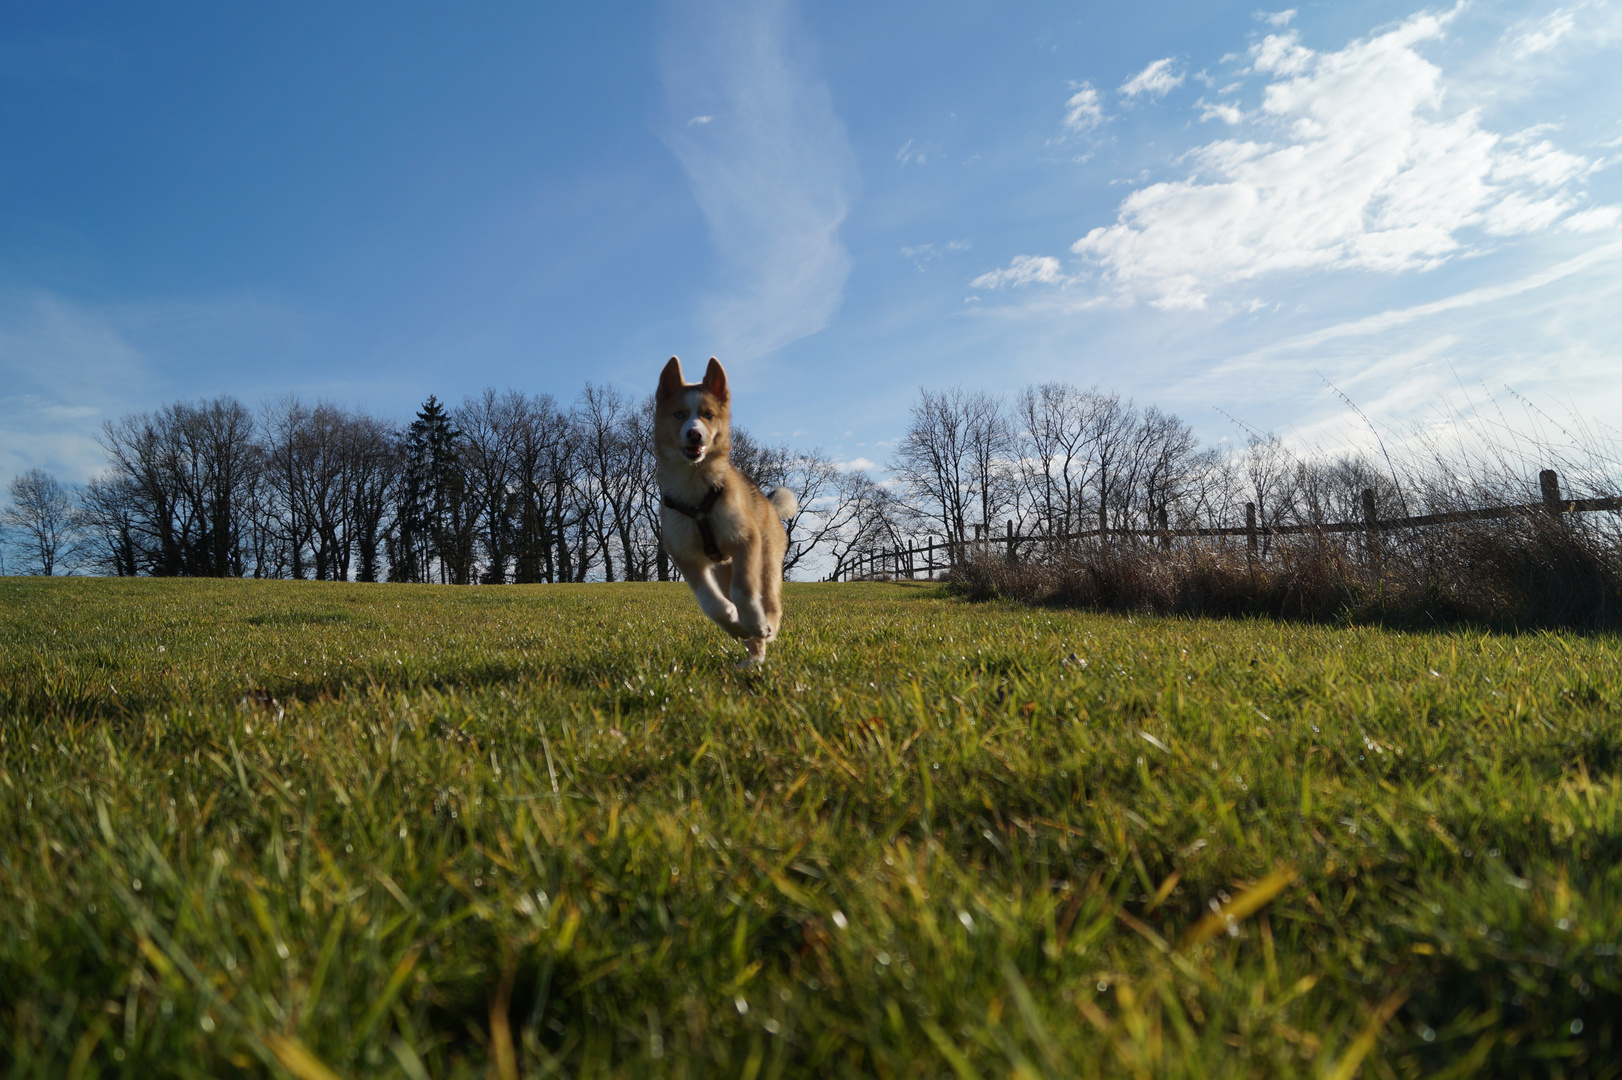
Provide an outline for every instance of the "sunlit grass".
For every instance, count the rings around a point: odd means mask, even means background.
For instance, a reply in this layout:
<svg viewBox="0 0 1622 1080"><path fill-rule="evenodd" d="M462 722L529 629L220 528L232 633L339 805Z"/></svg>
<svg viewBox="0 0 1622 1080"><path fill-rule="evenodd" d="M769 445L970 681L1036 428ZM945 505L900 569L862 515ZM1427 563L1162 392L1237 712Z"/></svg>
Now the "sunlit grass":
<svg viewBox="0 0 1622 1080"><path fill-rule="evenodd" d="M0 1066L8 1076L290 1074L300 1076L612 1075L737 1076L1435 1075L1440 1070L1604 1076L1622 1072L1622 780L1622 651L1615 636L1401 634L1379 629L1127 618L959 603L910 585L790 585L786 631L764 672L751 675L678 584L457 588L286 583L0 579Z"/></svg>

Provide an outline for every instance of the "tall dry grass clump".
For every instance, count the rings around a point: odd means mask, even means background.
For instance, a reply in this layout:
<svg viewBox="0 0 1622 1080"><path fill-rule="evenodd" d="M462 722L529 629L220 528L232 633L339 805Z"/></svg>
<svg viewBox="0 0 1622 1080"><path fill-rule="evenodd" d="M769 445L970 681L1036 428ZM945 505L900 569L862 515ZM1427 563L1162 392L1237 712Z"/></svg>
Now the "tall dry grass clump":
<svg viewBox="0 0 1622 1080"><path fill-rule="evenodd" d="M1031 543L1014 559L982 545L947 576L956 593L974 599L1001 597L1042 604L1112 611L1211 616L1261 615L1306 620L1373 620L1412 624L1472 622L1505 627L1556 627L1597 630L1622 626L1622 513L1615 508L1578 512L1621 491L1616 440L1562 429L1563 440L1497 434L1493 441L1469 440L1467 426L1454 425L1447 444L1418 434L1380 462L1295 460L1288 476L1271 490L1272 505L1252 536L1188 536L1125 532L1056 544ZM1361 502L1372 509L1375 528L1364 528L1343 509ZM1341 506L1340 521L1323 508Z"/></svg>
<svg viewBox="0 0 1622 1080"><path fill-rule="evenodd" d="M1602 629L1622 626L1622 550L1613 531L1580 523L1529 520L1413 529L1414 537L1385 538L1377 566L1320 537L1279 544L1265 557L1247 555L1243 544L1189 544L1171 552L1143 543L1094 544L1053 557L1011 563L1000 557L976 556L947 576L952 590L972 600L1004 598L1050 605L1106 611L1219 617L1268 616L1316 621L1371 620L1422 623L1478 622L1492 625Z"/></svg>

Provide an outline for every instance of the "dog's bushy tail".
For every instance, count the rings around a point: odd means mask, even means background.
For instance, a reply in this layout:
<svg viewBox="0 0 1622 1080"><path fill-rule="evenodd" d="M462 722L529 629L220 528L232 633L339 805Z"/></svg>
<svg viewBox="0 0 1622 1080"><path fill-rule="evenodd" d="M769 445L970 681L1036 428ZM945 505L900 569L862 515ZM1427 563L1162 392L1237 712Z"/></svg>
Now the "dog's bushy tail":
<svg viewBox="0 0 1622 1080"><path fill-rule="evenodd" d="M785 488L776 488L769 494L768 500L780 517L786 519L794 516L798 510L797 498L793 492Z"/></svg>

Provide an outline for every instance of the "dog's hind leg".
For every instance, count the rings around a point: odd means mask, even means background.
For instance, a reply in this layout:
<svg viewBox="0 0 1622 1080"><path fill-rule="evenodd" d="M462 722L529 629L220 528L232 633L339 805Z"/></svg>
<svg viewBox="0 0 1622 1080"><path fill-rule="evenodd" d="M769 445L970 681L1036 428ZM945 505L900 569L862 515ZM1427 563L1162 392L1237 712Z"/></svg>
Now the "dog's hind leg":
<svg viewBox="0 0 1622 1080"><path fill-rule="evenodd" d="M737 618L745 633L739 636L769 641L775 636L776 626L769 618L761 588L762 547L758 542L740 546L735 552L730 597L737 610Z"/></svg>
<svg viewBox="0 0 1622 1080"><path fill-rule="evenodd" d="M767 637L768 642L775 639L781 630L783 616L781 558L776 560L766 559L760 569L761 575L760 593L766 619L770 632Z"/></svg>
<svg viewBox="0 0 1622 1080"><path fill-rule="evenodd" d="M744 643L746 650L746 657L738 666L743 669L748 669L756 667L764 663L766 651L766 640L761 638L745 638Z"/></svg>

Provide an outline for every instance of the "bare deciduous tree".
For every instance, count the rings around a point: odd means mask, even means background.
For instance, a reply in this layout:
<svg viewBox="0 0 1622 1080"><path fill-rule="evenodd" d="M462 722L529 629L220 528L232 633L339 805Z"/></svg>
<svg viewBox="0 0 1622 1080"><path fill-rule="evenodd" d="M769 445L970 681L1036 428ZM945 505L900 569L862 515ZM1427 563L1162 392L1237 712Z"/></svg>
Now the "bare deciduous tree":
<svg viewBox="0 0 1622 1080"><path fill-rule="evenodd" d="M1178 417L1150 406L1132 418L1127 440L1127 448L1119 471L1120 481L1114 491L1118 528L1156 530L1164 520L1169 524L1172 506L1182 500L1190 481L1190 461L1198 443L1191 428Z"/></svg>
<svg viewBox="0 0 1622 1080"><path fill-rule="evenodd" d="M74 500L67 489L52 475L38 467L13 478L9 485L10 504L0 510L0 525L12 533L15 545L23 553L23 565L31 572L50 577L65 566L65 561L73 554L78 528Z"/></svg>
<svg viewBox="0 0 1622 1080"><path fill-rule="evenodd" d="M569 468L568 452L570 425L552 397L543 395L515 399L512 415L513 432L510 445L513 456L513 474L518 506L515 512L514 579L518 584L569 579L566 529L569 524L566 473Z"/></svg>
<svg viewBox="0 0 1622 1080"><path fill-rule="evenodd" d="M1264 436L1252 435L1247 442L1243 460L1243 473L1248 485L1247 493L1255 506L1258 527L1264 530L1291 522L1296 515L1300 463L1276 435L1269 433ZM1264 556L1270 551L1273 534L1264 531L1262 546Z"/></svg>
<svg viewBox="0 0 1622 1080"><path fill-rule="evenodd" d="M958 388L936 393L921 387L918 401L912 407L908 428L896 450L894 471L917 501L916 509L929 520L939 524L953 550L962 551L971 525L988 526L1010 497L1013 474L1009 457L1013 448L1009 428L1000 400L982 392L971 392Z"/></svg>
<svg viewBox="0 0 1622 1080"><path fill-rule="evenodd" d="M847 484L842 482L845 475L819 448L791 455L781 485L796 493L798 512L784 522L788 544L784 567L785 576L801 565L813 561L852 518Z"/></svg>
<svg viewBox="0 0 1622 1080"><path fill-rule="evenodd" d="M595 548L603 560L605 579L616 581L614 545L617 540L620 550L620 571L627 580L636 580L640 567L633 535L636 521L636 493L648 470L647 460L648 448L637 445L637 411L627 397L610 386L597 386L588 382L577 403L573 414L582 452L583 478L594 493L586 518Z"/></svg>
<svg viewBox="0 0 1622 1080"><path fill-rule="evenodd" d="M154 414L132 415L104 425L102 443L109 457L110 471L89 493L89 506L97 536L128 549L109 561L133 565L137 570L161 576L225 576L245 571L244 538L250 527L248 515L262 460L251 414L234 398L222 397L209 402L172 404Z"/></svg>
<svg viewBox="0 0 1622 1080"><path fill-rule="evenodd" d="M826 538L828 556L834 561L829 578L835 580L859 565L861 559L878 551L902 547L908 531L907 526L914 516L891 489L874 482L865 472L852 470L839 475L834 499L839 527L828 531Z"/></svg>
<svg viewBox="0 0 1622 1080"><path fill-rule="evenodd" d="M526 402L515 390L499 396L493 388L486 388L478 398L468 397L454 413L455 424L462 433L462 456L467 475L468 499L476 518L484 557L484 569L478 580L487 584L505 584L514 541L515 515L519 506L515 482L518 463L514 439L518 437Z"/></svg>

